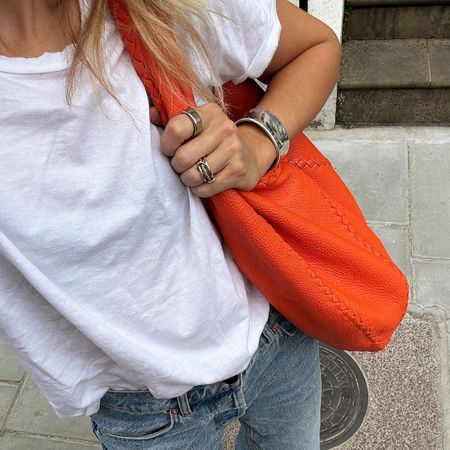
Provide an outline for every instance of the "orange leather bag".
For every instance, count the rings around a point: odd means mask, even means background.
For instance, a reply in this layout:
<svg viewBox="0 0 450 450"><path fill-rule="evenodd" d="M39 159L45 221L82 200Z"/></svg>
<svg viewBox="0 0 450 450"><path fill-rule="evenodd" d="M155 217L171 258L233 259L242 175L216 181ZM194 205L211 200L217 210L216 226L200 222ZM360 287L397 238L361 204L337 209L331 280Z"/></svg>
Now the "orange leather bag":
<svg viewBox="0 0 450 450"><path fill-rule="evenodd" d="M409 291L407 279L395 265L378 238L369 227L353 196L328 161L304 134L300 134L293 141L288 153L274 170L269 171L252 191L227 190L208 200L210 212L240 269L281 313L306 333L338 349L366 351L378 351L386 346L405 313L407 307ZM159 69L134 30L128 11L119 0L108 1L136 70L165 122L171 117L196 104L192 95L186 88L179 88L190 100L189 105L162 84ZM239 86L225 85L226 97L233 121L245 116L248 110L256 105L263 93L254 81L248 81Z"/></svg>

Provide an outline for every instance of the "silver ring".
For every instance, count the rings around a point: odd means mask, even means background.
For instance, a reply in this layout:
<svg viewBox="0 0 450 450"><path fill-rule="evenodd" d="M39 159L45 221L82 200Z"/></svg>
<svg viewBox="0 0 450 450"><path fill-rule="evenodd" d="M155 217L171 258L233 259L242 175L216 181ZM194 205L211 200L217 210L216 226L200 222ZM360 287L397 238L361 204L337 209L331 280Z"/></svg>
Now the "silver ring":
<svg viewBox="0 0 450 450"><path fill-rule="evenodd" d="M200 173L202 178L205 183L211 183L215 181L215 177L208 163L204 157L201 157L197 163L197 169Z"/></svg>
<svg viewBox="0 0 450 450"><path fill-rule="evenodd" d="M181 112L181 114L183 114L187 115L190 119L193 125L194 130L192 135L191 138L196 137L199 133L203 131L203 123L201 117L197 111L191 108Z"/></svg>

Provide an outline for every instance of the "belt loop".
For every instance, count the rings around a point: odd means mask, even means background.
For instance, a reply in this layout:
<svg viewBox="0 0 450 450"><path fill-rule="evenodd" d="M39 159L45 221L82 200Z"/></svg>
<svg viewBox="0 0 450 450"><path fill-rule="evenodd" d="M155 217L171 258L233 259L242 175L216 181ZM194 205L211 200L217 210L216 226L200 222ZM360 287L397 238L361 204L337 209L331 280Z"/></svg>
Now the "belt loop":
<svg viewBox="0 0 450 450"><path fill-rule="evenodd" d="M178 406L180 411L183 416L190 416L192 415L192 411L189 404L189 400L186 392L183 394L177 397Z"/></svg>
<svg viewBox="0 0 450 450"><path fill-rule="evenodd" d="M234 405L237 410L238 414L238 418L244 415L246 411L247 407L244 394L243 378L243 374L242 372L238 374L238 376L239 382L237 388L233 389L233 393Z"/></svg>

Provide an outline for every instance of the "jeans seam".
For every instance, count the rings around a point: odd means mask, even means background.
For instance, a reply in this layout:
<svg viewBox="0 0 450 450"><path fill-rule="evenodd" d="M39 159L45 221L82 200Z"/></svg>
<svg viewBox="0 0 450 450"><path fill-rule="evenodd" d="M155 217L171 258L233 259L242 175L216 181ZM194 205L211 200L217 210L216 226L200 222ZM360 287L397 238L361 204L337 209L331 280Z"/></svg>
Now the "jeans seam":
<svg viewBox="0 0 450 450"><path fill-rule="evenodd" d="M92 431L94 435L98 441L101 445L102 446L102 450L108 450L106 446L104 445L99 436L97 431L98 427L96 423L91 419L91 423Z"/></svg>
<svg viewBox="0 0 450 450"><path fill-rule="evenodd" d="M166 434L171 431L175 427L176 423L176 418L173 413L169 410L170 423L166 426L162 428L155 432L142 436L123 436L108 432L99 430L97 426L95 433L98 439L98 434L102 434L105 436L110 437L124 443L129 442L144 442L153 440L153 439Z"/></svg>
<svg viewBox="0 0 450 450"><path fill-rule="evenodd" d="M261 447L255 442L254 437L254 432L252 428L248 425L246 427L246 431L250 444L250 450L261 450Z"/></svg>
<svg viewBox="0 0 450 450"><path fill-rule="evenodd" d="M108 404L102 404L100 408L104 409L125 413L132 415L146 414L151 413L161 413L170 412L171 408L170 407L158 410L152 409L144 409L134 410L126 409L118 407L111 406Z"/></svg>

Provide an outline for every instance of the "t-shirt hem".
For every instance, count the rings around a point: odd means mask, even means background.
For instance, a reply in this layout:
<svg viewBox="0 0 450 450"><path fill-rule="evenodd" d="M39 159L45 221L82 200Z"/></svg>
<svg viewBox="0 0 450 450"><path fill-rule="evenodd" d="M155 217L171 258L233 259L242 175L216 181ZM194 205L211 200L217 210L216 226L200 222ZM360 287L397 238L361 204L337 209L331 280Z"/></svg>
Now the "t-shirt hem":
<svg viewBox="0 0 450 450"><path fill-rule="evenodd" d="M98 412L100 406L101 398L99 398L91 404L85 408L77 408L59 407L49 400L49 403L57 417L63 419L74 417L88 417Z"/></svg>

